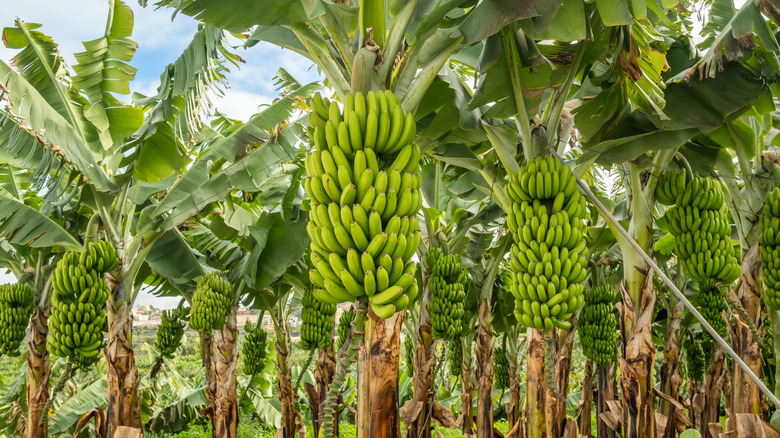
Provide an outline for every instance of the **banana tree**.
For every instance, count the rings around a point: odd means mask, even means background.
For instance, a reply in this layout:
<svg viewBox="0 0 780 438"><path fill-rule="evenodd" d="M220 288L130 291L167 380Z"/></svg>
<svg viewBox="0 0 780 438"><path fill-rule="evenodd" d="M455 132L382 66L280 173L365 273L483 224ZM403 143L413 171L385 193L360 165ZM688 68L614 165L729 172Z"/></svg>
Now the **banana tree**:
<svg viewBox="0 0 780 438"><path fill-rule="evenodd" d="M61 176L47 182L45 176L37 182L32 175L17 170L13 164L23 164L18 157L11 155L5 157L0 185L0 204L3 208L5 218L0 229L0 265L8 269L20 283L28 285L34 296L35 307L29 322L29 355L26 362L28 370L27 393L26 433L28 437L46 437L48 423L45 408L49 399L48 381L50 376L49 353L47 347L47 311L50 289L50 276L62 250L79 250L81 246L78 236L88 221L68 205L65 180L62 176L64 169L57 173ZM36 147L34 138L18 132L19 128L7 119L8 115L2 114L0 118L6 122L0 136L0 144L7 144L13 138L18 139L28 147ZM38 196L38 183L49 184L47 197ZM40 213L41 209L53 212L52 218ZM42 158L45 151L39 150L38 155ZM54 158L48 157L53 162L57 162Z"/></svg>
<svg viewBox="0 0 780 438"><path fill-rule="evenodd" d="M4 99L9 101L7 119L20 128L9 132L29 137L48 154L19 152L19 142L3 142L4 153L24 160L22 168L43 174L59 163L80 177L73 180L72 195L82 206L96 213L107 239L114 244L123 262L113 276L108 307L110 325L106 361L108 368L108 433L112 436L118 426L141 427L141 399L138 392L139 381L131 341L132 326L131 307L147 275L138 275L144 269L182 273L173 259L165 259L183 246L175 228L209 202L224 198L228 186L256 192L257 183L275 165L287 160L294 152L285 134L270 135L274 127L287 119L299 95L308 93L313 88L294 89L263 113L223 134L200 123L197 102L206 103L208 90L224 83L224 62L237 60L224 45L224 31L203 26L177 62L167 67L157 96L139 100L140 107L121 102L115 95L128 92L135 70L128 65L136 46L129 38L133 21L131 9L120 1L111 1L106 35L85 45L86 52L77 55L78 63L71 72L64 68L52 40L35 29L40 26L21 22L3 32L7 46L21 50L15 59L18 71L0 62L0 79ZM180 287L192 286L193 272L175 276ZM199 158L183 174L191 152L199 152ZM216 167L209 164L222 157Z"/></svg>

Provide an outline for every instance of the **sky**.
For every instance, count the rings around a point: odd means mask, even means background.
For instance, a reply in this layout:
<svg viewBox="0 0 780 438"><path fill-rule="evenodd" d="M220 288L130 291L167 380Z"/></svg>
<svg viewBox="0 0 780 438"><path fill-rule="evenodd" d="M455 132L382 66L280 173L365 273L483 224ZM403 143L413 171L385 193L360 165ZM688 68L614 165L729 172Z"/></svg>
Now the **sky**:
<svg viewBox="0 0 780 438"><path fill-rule="evenodd" d="M238 47L234 51L247 61L238 68L231 66L228 76L229 86L224 97L214 101L216 108L229 117L246 120L263 105L271 103L276 96L272 79L280 67L285 69L303 84L320 79L320 74L312 62L296 53L265 43L260 43L249 49ZM39 30L52 37L59 47L59 51L68 65L76 64L73 54L84 50L81 42L98 38L104 35L108 10L108 0L0 0L0 27L13 26L16 19L44 25ZM143 9L135 0L128 0L127 4L133 9L135 25L132 38L139 46L131 65L138 69L135 79L131 84L131 91L149 95L156 92L160 75L167 64L175 60L189 43L197 28L197 21L179 13L172 22L170 9L156 9L151 5ZM158 298L142 292L136 301L137 305L151 304L157 307L175 308L179 300L175 298ZM16 52L6 48L0 43L0 59L8 63ZM12 275L0 272L0 284L15 281ZM240 41L234 39L234 45L239 47ZM123 98L129 101L130 95Z"/></svg>

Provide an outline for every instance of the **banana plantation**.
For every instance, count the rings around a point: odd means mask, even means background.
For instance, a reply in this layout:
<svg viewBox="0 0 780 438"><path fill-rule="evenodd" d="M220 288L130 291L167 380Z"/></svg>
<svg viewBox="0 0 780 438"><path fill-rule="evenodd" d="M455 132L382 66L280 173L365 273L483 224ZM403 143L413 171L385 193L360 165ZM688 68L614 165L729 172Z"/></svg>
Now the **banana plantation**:
<svg viewBox="0 0 780 438"><path fill-rule="evenodd" d="M0 289L0 437L124 437L597 438L780 438L780 213L780 0L152 0L99 2L106 28L69 54L58 43L58 27L0 13L5 58L0 60L0 261L4 282ZM167 61L150 93L137 92L138 11L164 17L170 27L189 19L196 29L180 53ZM234 92L230 81L238 70L250 68L275 72L272 99L254 102L254 114L242 121L215 109L215 101ZM255 66L244 57L269 46L304 60L318 80L304 81L270 61ZM163 312L152 329L133 318L140 296L179 303Z"/></svg>

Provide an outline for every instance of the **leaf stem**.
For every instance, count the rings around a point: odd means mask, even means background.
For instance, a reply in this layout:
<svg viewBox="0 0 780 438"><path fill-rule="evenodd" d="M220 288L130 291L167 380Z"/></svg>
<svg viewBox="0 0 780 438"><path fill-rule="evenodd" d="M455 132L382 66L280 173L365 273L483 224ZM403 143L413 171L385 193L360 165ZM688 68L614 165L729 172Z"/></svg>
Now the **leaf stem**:
<svg viewBox="0 0 780 438"><path fill-rule="evenodd" d="M503 53L506 58L517 112L516 121L519 127L522 137L522 141L525 159L530 160L541 154L541 151L535 150L532 139L530 125L530 121L524 99L522 83L520 78L521 62L517 54L517 49L515 37L514 26L507 26L501 30L501 36Z"/></svg>

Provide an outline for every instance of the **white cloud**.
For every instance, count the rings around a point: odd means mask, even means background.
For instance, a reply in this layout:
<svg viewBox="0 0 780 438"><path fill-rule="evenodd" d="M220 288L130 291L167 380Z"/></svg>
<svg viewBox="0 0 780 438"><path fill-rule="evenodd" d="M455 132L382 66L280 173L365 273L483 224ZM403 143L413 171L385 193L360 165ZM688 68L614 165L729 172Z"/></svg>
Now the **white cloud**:
<svg viewBox="0 0 780 438"><path fill-rule="evenodd" d="M265 95L237 89L229 89L225 96L214 100L215 107L221 112L229 117L246 121L253 115L261 110L262 105L270 104L274 99L273 95Z"/></svg>

